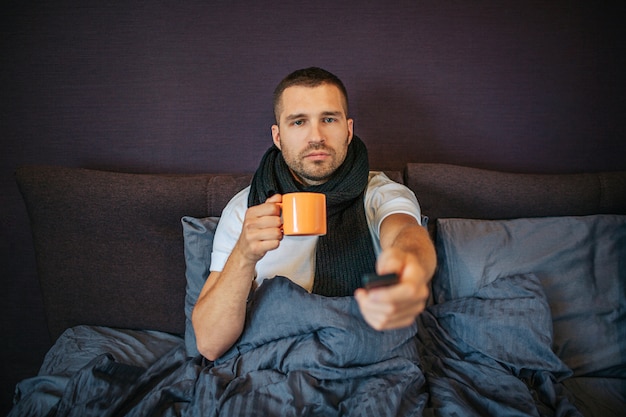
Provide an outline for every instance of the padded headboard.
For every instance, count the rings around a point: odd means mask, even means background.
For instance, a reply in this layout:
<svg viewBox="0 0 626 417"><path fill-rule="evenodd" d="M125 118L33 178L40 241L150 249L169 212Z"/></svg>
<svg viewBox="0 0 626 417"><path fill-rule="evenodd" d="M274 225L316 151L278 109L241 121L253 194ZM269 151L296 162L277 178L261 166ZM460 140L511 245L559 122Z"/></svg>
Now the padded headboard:
<svg viewBox="0 0 626 417"><path fill-rule="evenodd" d="M218 216L230 198L249 183L250 175L179 175L133 174L82 169L44 166L30 166L17 169L16 178L29 214L35 247L39 281L42 290L50 335L54 341L66 328L79 324L105 325L114 327L150 329L182 334L184 330L185 271L181 216Z"/></svg>
<svg viewBox="0 0 626 417"><path fill-rule="evenodd" d="M404 181L417 195L423 214L429 217L431 226L440 218L508 219L527 217L603 214L626 214L626 171L571 174L534 174L510 173L445 164L417 163L409 163L406 168Z"/></svg>

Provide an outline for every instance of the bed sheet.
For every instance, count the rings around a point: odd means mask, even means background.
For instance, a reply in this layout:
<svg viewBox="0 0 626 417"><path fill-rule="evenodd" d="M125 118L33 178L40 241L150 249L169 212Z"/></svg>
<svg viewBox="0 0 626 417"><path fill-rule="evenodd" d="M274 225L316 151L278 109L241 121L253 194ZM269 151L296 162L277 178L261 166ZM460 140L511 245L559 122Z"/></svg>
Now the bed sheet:
<svg viewBox="0 0 626 417"><path fill-rule="evenodd" d="M395 331L376 332L364 322L352 297L327 298L310 294L285 278L278 277L264 282L249 301L245 331L238 343L216 362L209 362L200 356L188 357L182 338L164 334L122 331L122 343L116 330L80 328L73 334L83 332L88 349L66 363L80 343L57 343L46 360L39 376L21 386L23 395L10 416L219 416L371 416L589 416L586 405L573 395L570 371L550 349L551 331L549 308L538 279L530 275L515 275L494 281L472 296L429 307L413 326ZM103 347L90 344L110 337L116 338Z"/></svg>

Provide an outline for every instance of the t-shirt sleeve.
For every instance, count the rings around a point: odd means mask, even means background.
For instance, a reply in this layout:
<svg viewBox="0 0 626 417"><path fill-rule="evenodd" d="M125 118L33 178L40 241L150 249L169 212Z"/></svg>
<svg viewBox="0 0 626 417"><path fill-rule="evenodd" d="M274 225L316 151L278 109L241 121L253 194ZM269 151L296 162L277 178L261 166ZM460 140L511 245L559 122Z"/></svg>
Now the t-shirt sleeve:
<svg viewBox="0 0 626 417"><path fill-rule="evenodd" d="M413 216L421 225L421 213L418 201L415 195L409 188L390 179L383 172L379 172L372 175L370 178L367 191L365 197L365 207L366 215L375 235L379 237L380 226L383 220L389 215L399 213L407 214Z"/></svg>
<svg viewBox="0 0 626 417"><path fill-rule="evenodd" d="M249 186L235 195L226 206L222 212L215 234L211 257L210 271L222 271L225 264L236 243L240 236L247 207L247 202L249 191Z"/></svg>

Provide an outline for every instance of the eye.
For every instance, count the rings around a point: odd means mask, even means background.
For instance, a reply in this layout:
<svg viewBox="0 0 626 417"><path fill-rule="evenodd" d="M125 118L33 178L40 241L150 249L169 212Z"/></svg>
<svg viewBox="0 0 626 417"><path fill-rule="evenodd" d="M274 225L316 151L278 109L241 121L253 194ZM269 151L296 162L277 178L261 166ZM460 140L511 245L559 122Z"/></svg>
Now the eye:
<svg viewBox="0 0 626 417"><path fill-rule="evenodd" d="M332 123L336 121L336 119L332 117L327 117L323 119L324 123Z"/></svg>
<svg viewBox="0 0 626 417"><path fill-rule="evenodd" d="M304 124L304 120L295 120L293 123L294 126L302 126Z"/></svg>

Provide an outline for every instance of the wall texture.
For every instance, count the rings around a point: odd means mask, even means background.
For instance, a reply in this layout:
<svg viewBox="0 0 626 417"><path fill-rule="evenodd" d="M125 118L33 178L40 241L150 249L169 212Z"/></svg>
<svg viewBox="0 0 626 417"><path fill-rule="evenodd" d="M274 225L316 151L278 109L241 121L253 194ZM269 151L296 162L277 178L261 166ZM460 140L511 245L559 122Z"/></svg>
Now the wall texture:
<svg viewBox="0 0 626 417"><path fill-rule="evenodd" d="M346 1L286 2L242 1L128 1L3 2L0 13L0 102L0 258L2 286L0 396L3 412L7 407L16 380L34 374L48 345L27 217L12 174L16 167L25 164L49 164L122 170L130 172L252 172L271 139L271 92L278 81L291 70L312 65L325 67L341 77L348 88L357 133L367 143L373 168L397 168L408 162L442 162L519 172L573 172L626 169L624 12L619 2L598 5L583 1Z"/></svg>

